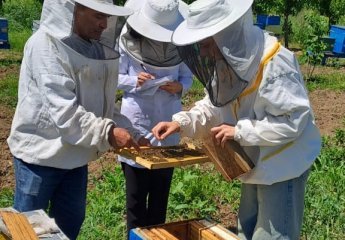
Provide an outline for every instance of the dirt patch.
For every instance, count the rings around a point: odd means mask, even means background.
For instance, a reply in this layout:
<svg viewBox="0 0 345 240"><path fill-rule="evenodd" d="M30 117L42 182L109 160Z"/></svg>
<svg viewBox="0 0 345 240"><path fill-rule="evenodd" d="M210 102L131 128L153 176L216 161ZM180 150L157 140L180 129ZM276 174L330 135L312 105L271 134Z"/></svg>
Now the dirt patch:
<svg viewBox="0 0 345 240"><path fill-rule="evenodd" d="M322 135L329 135L333 134L335 130L344 127L345 121L345 92L338 91L320 90L316 90L311 92L309 96L315 114L316 122L319 128Z"/></svg>
<svg viewBox="0 0 345 240"><path fill-rule="evenodd" d="M12 156L9 150L6 140L9 134L12 120L12 117L15 111L11 109L0 105L0 150L1 154L0 165L0 192L2 188L11 188L14 186L13 167Z"/></svg>

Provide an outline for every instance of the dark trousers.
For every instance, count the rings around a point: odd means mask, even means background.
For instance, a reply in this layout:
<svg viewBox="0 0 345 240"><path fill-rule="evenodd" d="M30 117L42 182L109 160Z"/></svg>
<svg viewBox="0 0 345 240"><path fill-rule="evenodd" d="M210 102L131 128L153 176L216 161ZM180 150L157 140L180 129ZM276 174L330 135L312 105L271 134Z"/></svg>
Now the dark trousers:
<svg viewBox="0 0 345 240"><path fill-rule="evenodd" d="M127 234L133 228L146 226L164 223L166 218L167 204L173 172L173 168L151 170L147 169L133 167L122 162L122 169L124 173L126 181L126 200L127 222Z"/></svg>

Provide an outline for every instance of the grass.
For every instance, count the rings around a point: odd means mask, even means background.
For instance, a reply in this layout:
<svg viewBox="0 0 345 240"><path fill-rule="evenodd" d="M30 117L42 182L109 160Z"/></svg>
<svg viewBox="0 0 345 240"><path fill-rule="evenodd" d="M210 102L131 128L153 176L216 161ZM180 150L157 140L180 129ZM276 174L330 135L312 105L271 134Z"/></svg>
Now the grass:
<svg viewBox="0 0 345 240"><path fill-rule="evenodd" d="M304 220L303 232L306 239L345 239L345 183L345 161L345 130L338 129L334 137L328 137L323 139L323 146L321 154L313 165L312 170L307 187L305 203L306 213Z"/></svg>
<svg viewBox="0 0 345 240"><path fill-rule="evenodd" d="M18 80L18 75L16 74L10 74L12 75L8 75L3 79L1 79L0 84L0 104L5 105L10 107L15 108L15 107L17 103Z"/></svg>
<svg viewBox="0 0 345 240"><path fill-rule="evenodd" d="M174 175L172 183L167 216L169 221L209 216L217 220L217 214L220 198L223 204L232 204L236 212L239 200L239 182L235 181L230 184L222 180L222 178L212 167L206 168L197 165L193 167L179 168L175 169ZM90 182L97 182L95 187L89 191L88 196L87 218L83 226L79 240L80 239L125 239L126 230L125 225L125 196L124 179L119 165L116 165L114 169L110 170L105 170L102 175L103 177L102 181L93 178Z"/></svg>
<svg viewBox="0 0 345 240"><path fill-rule="evenodd" d="M313 166L308 181L305 203L305 212L302 239L345 239L345 233L344 229L345 223L345 174L344 170L345 166L345 130L337 130L335 136L323 138L323 150ZM168 209L168 221L208 216L217 220L219 205L231 205L231 212L237 212L240 194L240 184L236 181L228 183L222 180L221 176L211 167L196 166L175 169ZM116 165L113 169L103 170L102 179L95 179L91 177L90 182L95 187L89 189L86 218L80 234L79 240L116 239L125 239L125 198L124 181L120 166ZM0 192L0 207L10 206L12 202L12 191L7 189Z"/></svg>
<svg viewBox="0 0 345 240"><path fill-rule="evenodd" d="M345 239L345 233L344 229L345 223L345 175L344 171L345 147L345 130L337 130L335 136L323 138L323 150L313 166L309 178L306 192L304 221L302 235L302 239ZM211 167L195 165L195 166L175 169L169 200L168 211L168 222L173 221L198 217L210 217L218 221L218 213L220 205L231 205L230 212L237 212L240 198L240 182L234 181L229 183L224 181L218 173ZM105 170L102 181L97 180L96 187L89 191L87 218L83 226L79 239L125 239L125 214L124 209L125 203L124 182L120 167L116 166L114 170Z"/></svg>
<svg viewBox="0 0 345 240"><path fill-rule="evenodd" d="M330 72L327 74L320 74L313 77L307 81L307 86L310 92L316 89L322 89L341 90L345 90L345 85L344 76L345 75L338 72Z"/></svg>
<svg viewBox="0 0 345 240"><path fill-rule="evenodd" d="M27 40L32 34L32 30L30 29L24 29L20 31L10 31L9 34L9 40L11 47L11 49L17 51L22 52L24 48L25 44Z"/></svg>
<svg viewBox="0 0 345 240"><path fill-rule="evenodd" d="M191 87L184 97L182 99L182 104L185 106L190 106L197 101L203 98L205 94L204 93L203 89L204 87L194 76L192 85Z"/></svg>
<svg viewBox="0 0 345 240"><path fill-rule="evenodd" d="M334 136L324 137L322 151L312 168L307 187L305 203L305 212L302 239L345 239L345 170L345 144L345 129L338 129ZM197 217L210 217L218 221L222 221L219 211L221 206L229 206L229 213L237 213L240 195L240 183L236 181L229 183L223 181L221 176L210 166L196 165L189 167L176 169L174 175L170 196L167 216L168 221L172 221ZM124 239L125 233L125 202L124 179L120 168L117 164L113 169L104 169L101 179L96 179L90 176L90 184L94 187L89 187L86 218L79 239L91 240L95 239ZM7 74L0 75L0 104L12 107L16 106L18 75L17 70ZM316 75L314 79L307 82L308 90L321 89L345 90L343 74L330 72ZM0 70L12 68L19 68L21 54L15 51L0 51ZM183 99L185 106L189 106L204 96L203 87L198 81L194 80L191 90ZM12 205L13 189L0 189L0 207L7 207Z"/></svg>

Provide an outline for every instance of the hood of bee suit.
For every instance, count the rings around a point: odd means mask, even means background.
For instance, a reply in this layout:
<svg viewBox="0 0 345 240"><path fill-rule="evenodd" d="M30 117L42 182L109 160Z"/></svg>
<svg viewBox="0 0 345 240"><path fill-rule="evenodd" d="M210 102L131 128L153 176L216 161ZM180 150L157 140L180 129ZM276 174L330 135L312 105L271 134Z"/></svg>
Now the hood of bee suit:
<svg viewBox="0 0 345 240"><path fill-rule="evenodd" d="M125 7L119 6L114 5L112 0L45 0L43 5L40 22L40 29L46 32L50 35L57 39L62 39L72 35L73 24L75 9L75 4L76 2L89 8L94 10L112 16L108 18L108 27L103 31L100 42L105 45L109 47L114 47L116 39L120 32L119 28L121 28L123 24L119 24L118 17L123 16L128 16L134 12L130 9Z"/></svg>
<svg viewBox="0 0 345 240"><path fill-rule="evenodd" d="M252 11L250 8L244 15L235 22L215 35L213 37L222 54L232 69L237 73L240 78L249 82L255 77L264 51L264 34L262 30L253 25L253 16Z"/></svg>
<svg viewBox="0 0 345 240"><path fill-rule="evenodd" d="M50 35L56 38L61 39L70 35L72 31L72 26L74 10L75 2L71 0L45 0L43 5L40 22L40 26L39 28L46 32Z"/></svg>

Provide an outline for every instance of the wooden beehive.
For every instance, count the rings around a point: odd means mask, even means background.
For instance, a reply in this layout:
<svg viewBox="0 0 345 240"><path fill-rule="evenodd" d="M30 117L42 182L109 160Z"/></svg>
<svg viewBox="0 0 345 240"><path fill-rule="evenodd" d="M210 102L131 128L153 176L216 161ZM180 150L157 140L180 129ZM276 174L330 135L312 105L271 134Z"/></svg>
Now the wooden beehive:
<svg viewBox="0 0 345 240"><path fill-rule="evenodd" d="M234 179L251 170L255 166L239 144L235 140L230 140L226 142L224 148L217 144L215 142L213 139L205 139L203 145L204 152L206 153L215 165L217 169L227 181Z"/></svg>
<svg viewBox="0 0 345 240"><path fill-rule="evenodd" d="M233 233L211 220L201 219L192 219L194 220L189 220L158 225L147 227L142 228L138 228L131 230L129 240L238 240L239 238Z"/></svg>
<svg viewBox="0 0 345 240"><path fill-rule="evenodd" d="M202 149L197 149L192 145L180 145L176 146L172 146L150 147L140 147L140 153L133 148L126 148L117 150L116 153L120 155L133 160L139 164L149 169L157 169L162 168L177 167L199 163L209 162L210 160L206 154L204 153Z"/></svg>

